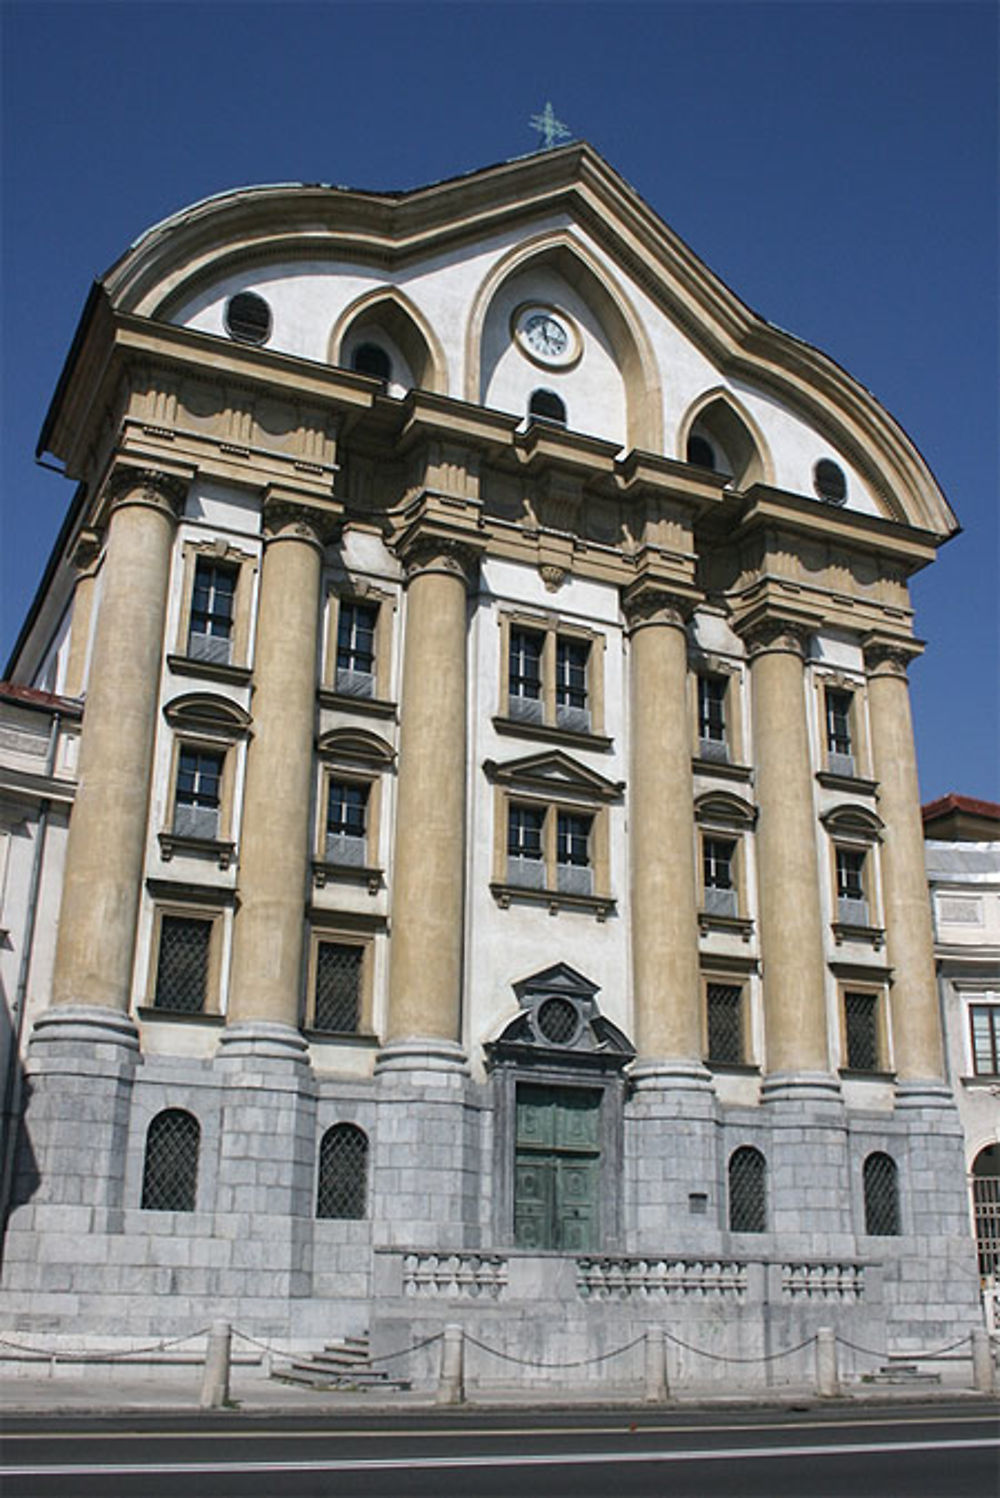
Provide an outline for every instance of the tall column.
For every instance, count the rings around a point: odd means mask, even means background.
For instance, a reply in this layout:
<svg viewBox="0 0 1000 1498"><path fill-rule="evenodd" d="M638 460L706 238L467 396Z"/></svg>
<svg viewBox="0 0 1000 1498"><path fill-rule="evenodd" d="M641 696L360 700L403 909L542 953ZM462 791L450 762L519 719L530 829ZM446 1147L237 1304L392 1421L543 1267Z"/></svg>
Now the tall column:
<svg viewBox="0 0 1000 1498"><path fill-rule="evenodd" d="M74 590L69 649L63 693L69 698L83 695L87 679L86 667L88 646L90 639L100 542L95 532L86 529L78 537L72 560L77 570L77 578Z"/></svg>
<svg viewBox="0 0 1000 1498"><path fill-rule="evenodd" d="M53 984L54 1005L83 1005L124 1013L128 1010L146 834L151 767L171 556L177 515L187 485L163 472L122 467L114 471L110 483L111 516L80 753L79 786L70 823Z"/></svg>
<svg viewBox="0 0 1000 1498"><path fill-rule="evenodd" d="M430 1042L437 1057L461 1059L460 1043L465 857L467 591L476 555L463 544L428 536L413 543L405 557L408 577L395 846L392 881L392 934L390 960L388 1053L402 1057L411 1041Z"/></svg>
<svg viewBox="0 0 1000 1498"><path fill-rule="evenodd" d="M930 1083L933 1090L942 1088L944 1065L930 911L926 877L918 779L906 673L909 660L916 652L901 645L872 641L865 651L874 770L879 786L879 811L885 825L881 855L882 889L888 960L893 971L892 998L894 1064L902 1089Z"/></svg>
<svg viewBox="0 0 1000 1498"><path fill-rule="evenodd" d="M650 1074L704 1086L710 1078L701 1061L702 1039L691 735L687 699L687 641L684 621L692 602L645 584L627 594L624 604L630 627L630 672L632 752L630 818L632 954L638 1064L633 1073L638 1079Z"/></svg>
<svg viewBox="0 0 1000 1498"><path fill-rule="evenodd" d="M234 928L234 948L225 1050L230 1054L234 1046L272 1044L305 1053L298 1031L315 728L319 601L324 531L332 524L329 513L280 497L269 497L264 503L265 545L261 574L254 673L253 735L248 752L240 841L240 904Z"/></svg>
<svg viewBox="0 0 1000 1498"><path fill-rule="evenodd" d="M757 842L767 1066L766 1097L813 1090L837 1092L829 1067L826 1018L826 979L813 782L803 674L806 632L799 624L769 618L747 632L751 669L755 773L759 815Z"/></svg>

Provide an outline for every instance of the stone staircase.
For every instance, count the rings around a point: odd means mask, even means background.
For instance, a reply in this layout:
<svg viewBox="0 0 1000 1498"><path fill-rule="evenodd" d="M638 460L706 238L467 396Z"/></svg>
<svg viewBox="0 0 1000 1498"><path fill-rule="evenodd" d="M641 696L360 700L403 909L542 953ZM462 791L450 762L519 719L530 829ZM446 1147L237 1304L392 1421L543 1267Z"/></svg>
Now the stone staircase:
<svg viewBox="0 0 1000 1498"><path fill-rule="evenodd" d="M874 1372L862 1374L859 1381L866 1385L918 1386L940 1384L941 1380L941 1372L921 1370L916 1363L890 1362L883 1365Z"/></svg>
<svg viewBox="0 0 1000 1498"><path fill-rule="evenodd" d="M409 1380L393 1377L388 1372L371 1366L369 1336L365 1335L358 1337L347 1337L338 1342L326 1344L321 1352L274 1368L270 1376L277 1381L321 1390L388 1391L406 1390L410 1388Z"/></svg>

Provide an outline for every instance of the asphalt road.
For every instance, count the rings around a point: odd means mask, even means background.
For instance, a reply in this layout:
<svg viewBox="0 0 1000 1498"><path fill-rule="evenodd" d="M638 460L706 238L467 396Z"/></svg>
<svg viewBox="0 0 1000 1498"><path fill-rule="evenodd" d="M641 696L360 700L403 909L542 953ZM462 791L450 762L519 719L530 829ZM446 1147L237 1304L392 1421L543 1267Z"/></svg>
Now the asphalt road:
<svg viewBox="0 0 1000 1498"><path fill-rule="evenodd" d="M5 1421L0 1486L6 1498L250 1498L521 1498L764 1498L995 1498L1000 1491L1000 1410L978 1404L884 1409L815 1408L798 1411L583 1413L451 1411L379 1415L296 1416L255 1414L70 1417L20 1416Z"/></svg>

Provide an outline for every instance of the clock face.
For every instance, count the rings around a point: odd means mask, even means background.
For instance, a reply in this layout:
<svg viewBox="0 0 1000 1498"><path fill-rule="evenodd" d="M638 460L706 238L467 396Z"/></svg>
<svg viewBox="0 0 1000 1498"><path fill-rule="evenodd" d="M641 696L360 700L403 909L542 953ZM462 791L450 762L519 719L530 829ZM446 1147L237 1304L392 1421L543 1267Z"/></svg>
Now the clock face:
<svg viewBox="0 0 1000 1498"><path fill-rule="evenodd" d="M512 320L512 332L523 353L535 362L549 366L566 367L575 362L581 350L580 336L573 322L564 314L544 305L526 304L517 309Z"/></svg>

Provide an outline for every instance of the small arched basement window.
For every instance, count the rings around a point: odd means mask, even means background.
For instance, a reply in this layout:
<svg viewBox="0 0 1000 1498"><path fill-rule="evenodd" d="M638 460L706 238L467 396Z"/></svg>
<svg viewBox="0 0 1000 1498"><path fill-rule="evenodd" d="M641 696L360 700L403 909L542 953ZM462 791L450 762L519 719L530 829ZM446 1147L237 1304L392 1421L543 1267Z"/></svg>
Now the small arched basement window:
<svg viewBox="0 0 1000 1498"><path fill-rule="evenodd" d="M761 1151L746 1145L734 1151L730 1158L728 1170L729 1196L729 1226L731 1231L760 1233L766 1231L766 1163Z"/></svg>
<svg viewBox="0 0 1000 1498"><path fill-rule="evenodd" d="M190 1212L195 1211L200 1135L200 1126L196 1118L186 1110L168 1109L156 1114L147 1129L141 1204L143 1210Z"/></svg>
<svg viewBox="0 0 1000 1498"><path fill-rule="evenodd" d="M341 1123L333 1126L324 1133L320 1146L316 1209L316 1218L335 1219L363 1219L367 1214L367 1177L368 1137L362 1129L350 1123Z"/></svg>
<svg viewBox="0 0 1000 1498"><path fill-rule="evenodd" d="M528 414L530 419L539 419L565 426L567 421L566 405L555 392L545 389L538 389L531 393L528 406Z"/></svg>
<svg viewBox="0 0 1000 1498"><path fill-rule="evenodd" d="M392 366L390 357L384 348L374 342L363 342L356 347L351 356L351 368L356 372L389 382L392 374Z"/></svg>
<svg viewBox="0 0 1000 1498"><path fill-rule="evenodd" d="M865 1225L865 1233L872 1236L899 1236L900 1230L898 1183L898 1174L895 1162L888 1154L873 1151L865 1160L863 1168L863 1178Z"/></svg>

